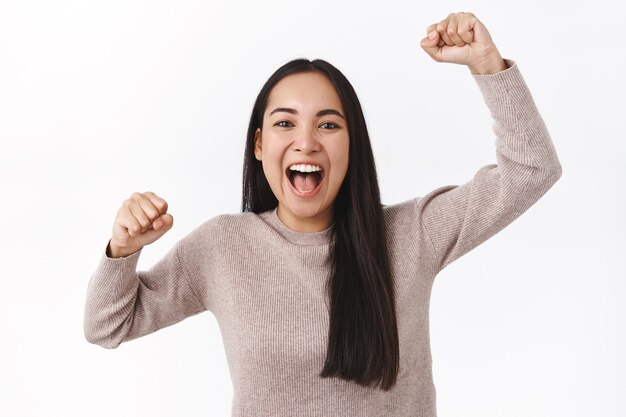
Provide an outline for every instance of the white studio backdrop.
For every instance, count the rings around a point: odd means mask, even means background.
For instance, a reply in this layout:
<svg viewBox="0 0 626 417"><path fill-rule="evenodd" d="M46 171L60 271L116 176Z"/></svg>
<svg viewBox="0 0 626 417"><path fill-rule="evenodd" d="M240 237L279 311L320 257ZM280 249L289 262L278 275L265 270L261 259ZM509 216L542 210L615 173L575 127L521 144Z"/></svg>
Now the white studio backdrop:
<svg viewBox="0 0 626 417"><path fill-rule="evenodd" d="M148 270L174 243L211 216L240 211L244 139L254 100L264 81L282 64L296 57L323 58L339 68L353 84L363 106L373 146L384 204L393 204L422 195L440 185L466 183L481 166L496 162L492 120L467 67L433 62L419 46L427 27L454 12L471 11L486 25L503 57L516 60L551 134L564 170L561 178L549 192L515 222L441 272L435 280L431 302L431 346L439 416L626 416L625 358L626 276L623 262L626 204L624 41L623 21L610 2L533 1L514 4L492 0L469 2L246 1L0 1L0 207L2 265L0 307L0 415L10 417L86 415L93 416L230 416L232 388L219 327L209 311L109 351L86 341L83 334L83 313L87 284L109 237L117 208L134 192L152 191L165 198L175 219L173 230L142 252L137 269Z"/></svg>

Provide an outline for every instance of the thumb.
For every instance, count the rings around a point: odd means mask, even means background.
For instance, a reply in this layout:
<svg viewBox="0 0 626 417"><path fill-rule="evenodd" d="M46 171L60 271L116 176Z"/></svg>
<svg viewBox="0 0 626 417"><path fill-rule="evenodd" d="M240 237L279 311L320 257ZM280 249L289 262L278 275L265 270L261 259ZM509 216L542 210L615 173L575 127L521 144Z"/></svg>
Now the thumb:
<svg viewBox="0 0 626 417"><path fill-rule="evenodd" d="M171 229L173 225L173 217L170 213L165 213L156 219L153 223L153 229L161 233L164 233Z"/></svg>
<svg viewBox="0 0 626 417"><path fill-rule="evenodd" d="M441 49L438 45L440 40L440 36L437 30L433 30L427 34L429 35L421 40L420 45L428 55L432 57L436 61L441 61Z"/></svg>
<svg viewBox="0 0 626 417"><path fill-rule="evenodd" d="M152 227L137 237L137 239L141 246L145 246L150 244L162 237L165 233L171 229L173 225L173 217L167 213L160 216L152 223Z"/></svg>

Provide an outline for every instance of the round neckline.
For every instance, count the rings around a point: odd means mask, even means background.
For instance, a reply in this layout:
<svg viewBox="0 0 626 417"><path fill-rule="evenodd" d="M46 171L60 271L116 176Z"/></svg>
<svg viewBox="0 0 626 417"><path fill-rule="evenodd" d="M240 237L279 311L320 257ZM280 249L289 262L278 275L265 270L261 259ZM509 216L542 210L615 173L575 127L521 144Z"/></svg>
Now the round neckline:
<svg viewBox="0 0 626 417"><path fill-rule="evenodd" d="M316 232L299 232L291 229L283 223L277 214L277 208L258 214L262 219L276 230L279 234L292 243L299 245L311 245L316 246L329 244L331 239L333 224L324 230Z"/></svg>

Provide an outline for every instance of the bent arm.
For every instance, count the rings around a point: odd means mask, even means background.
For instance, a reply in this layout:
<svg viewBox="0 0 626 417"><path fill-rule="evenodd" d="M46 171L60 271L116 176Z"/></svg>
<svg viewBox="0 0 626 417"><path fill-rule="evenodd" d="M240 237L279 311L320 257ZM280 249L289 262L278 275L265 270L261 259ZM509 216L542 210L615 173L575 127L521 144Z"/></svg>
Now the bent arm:
<svg viewBox="0 0 626 417"><path fill-rule="evenodd" d="M492 116L495 139L497 164L491 164L481 167L471 180L461 185L446 185L431 191L417 201L419 215L423 226L431 241L436 258L438 271L479 245L511 223L543 196L561 176L562 169L549 133L515 61L505 59L508 68L498 73L486 75L471 74L475 79Z"/></svg>
<svg viewBox="0 0 626 417"><path fill-rule="evenodd" d="M88 341L106 348L116 348L123 342L148 334L206 310L190 283L178 254L184 240L179 240L169 252L148 271L136 271L136 266L142 249L128 256L119 258L110 258L104 249L99 265L91 277L88 285L84 316L84 334Z"/></svg>

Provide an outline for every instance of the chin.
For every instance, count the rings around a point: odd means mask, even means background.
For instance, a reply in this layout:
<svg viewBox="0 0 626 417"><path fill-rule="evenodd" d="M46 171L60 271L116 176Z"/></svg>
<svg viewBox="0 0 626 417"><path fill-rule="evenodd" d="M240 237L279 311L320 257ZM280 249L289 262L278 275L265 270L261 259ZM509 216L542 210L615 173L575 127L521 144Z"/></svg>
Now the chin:
<svg viewBox="0 0 626 417"><path fill-rule="evenodd" d="M291 201L289 202L284 202L283 204L284 208L288 209L294 216L301 218L312 218L322 213L325 209L321 205L311 201L295 202Z"/></svg>

